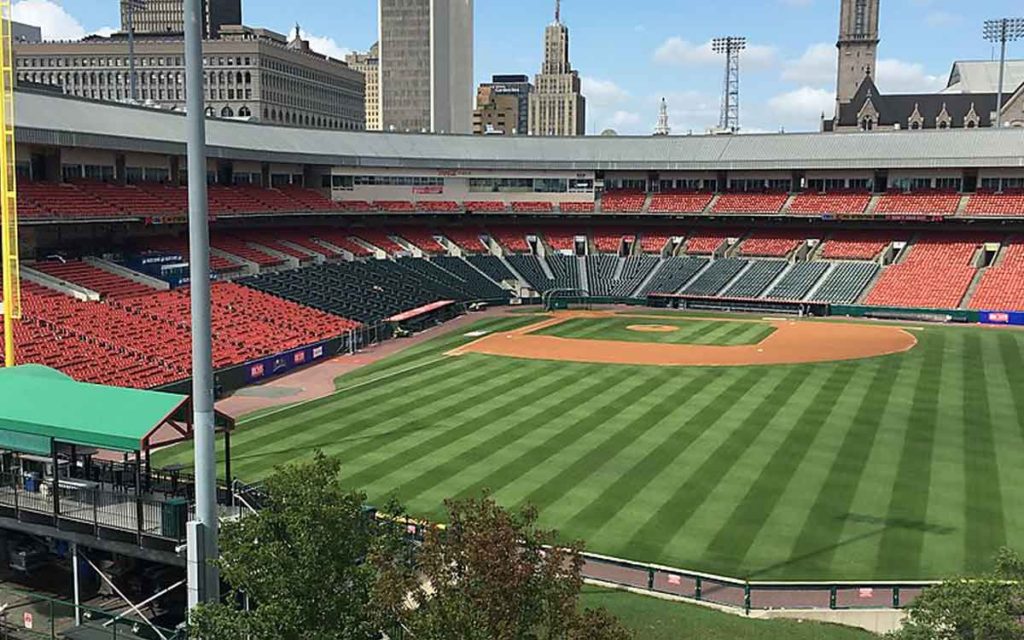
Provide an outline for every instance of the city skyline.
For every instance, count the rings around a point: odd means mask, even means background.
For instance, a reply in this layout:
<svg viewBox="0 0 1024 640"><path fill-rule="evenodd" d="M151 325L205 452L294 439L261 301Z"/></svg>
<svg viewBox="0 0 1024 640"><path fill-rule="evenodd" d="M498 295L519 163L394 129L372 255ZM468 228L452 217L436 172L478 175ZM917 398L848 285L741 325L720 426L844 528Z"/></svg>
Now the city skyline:
<svg viewBox="0 0 1024 640"><path fill-rule="evenodd" d="M687 6L654 0L618 13L622 6L605 0L563 2L563 19L573 32L573 66L579 69L588 103L587 134L611 127L624 134L650 134L655 127L661 96L667 97L674 134L698 133L717 122L722 64L706 45L710 38L729 32L747 36L751 44L743 62L743 126L746 131L817 130L821 111L832 116L835 83L835 52L839 7L838 0L736 0L727 19L716 16L717 6ZM1020 13L1015 3L1004 0L987 1L983 13L968 16L959 5L948 0L889 0L884 3L877 78L880 89L888 93L933 91L943 87L954 59L991 59L992 47L981 38L981 20ZM552 0L525 0L514 5L482 1L476 10L475 84L488 80L492 74L535 73L542 60L544 27L551 21ZM351 11L338 15L325 0L309 0L282 12L266 1L247 0L242 11L245 23L285 32L298 20L315 50L341 58L349 50L365 51L376 39L376 0L352 0ZM49 0L23 0L15 3L15 17L42 25L45 37L72 38L114 27L119 23L116 0L76 0L59 5ZM1024 44L1010 46L1010 58L1024 58Z"/></svg>

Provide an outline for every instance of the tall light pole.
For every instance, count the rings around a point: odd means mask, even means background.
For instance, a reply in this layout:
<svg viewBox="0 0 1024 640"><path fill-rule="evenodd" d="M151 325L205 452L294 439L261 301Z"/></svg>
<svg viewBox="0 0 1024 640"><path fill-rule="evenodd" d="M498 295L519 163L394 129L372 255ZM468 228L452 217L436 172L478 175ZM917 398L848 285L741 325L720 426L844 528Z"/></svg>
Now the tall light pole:
<svg viewBox="0 0 1024 640"><path fill-rule="evenodd" d="M712 39L712 48L715 53L725 54L726 62L719 129L723 131L738 132L740 128L739 116L740 78L740 52L746 48L747 43L745 37L727 36Z"/></svg>
<svg viewBox="0 0 1024 640"><path fill-rule="evenodd" d="M988 20L984 22L983 31L984 37L987 41L1000 44L1000 60L996 111L997 115L996 124L997 128L1001 128L1003 123L1002 114L1004 91L1004 80L1007 42L1016 41L1024 37L1024 18L1002 18L1000 19Z"/></svg>
<svg viewBox="0 0 1024 640"><path fill-rule="evenodd" d="M218 557L217 533L218 517L216 482L215 438L210 295L208 209L206 175L206 142L201 21L201 0L184 0L185 62L187 118L187 156L188 178L192 367L192 393L194 438L196 513L198 540L195 545L196 579L199 585L189 584L189 591L196 594L196 602L216 602L219 597L219 579L217 569L210 563Z"/></svg>
<svg viewBox="0 0 1024 640"><path fill-rule="evenodd" d="M129 62L129 76L130 98L133 102L138 101L137 88L136 58L135 53L134 30L134 14L135 10L142 10L146 8L146 0L121 0L124 4L127 18L128 34Z"/></svg>

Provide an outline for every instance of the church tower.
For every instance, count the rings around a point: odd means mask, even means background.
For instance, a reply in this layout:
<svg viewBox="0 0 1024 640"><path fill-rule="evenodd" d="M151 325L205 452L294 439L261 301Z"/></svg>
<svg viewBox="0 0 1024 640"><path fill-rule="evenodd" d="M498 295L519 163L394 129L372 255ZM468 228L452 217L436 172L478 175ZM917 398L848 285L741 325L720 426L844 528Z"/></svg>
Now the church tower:
<svg viewBox="0 0 1024 640"><path fill-rule="evenodd" d="M837 43L838 53L838 70L836 95L838 112L838 105L851 102L866 74L875 77L879 39L879 10L880 0L841 0L839 39Z"/></svg>

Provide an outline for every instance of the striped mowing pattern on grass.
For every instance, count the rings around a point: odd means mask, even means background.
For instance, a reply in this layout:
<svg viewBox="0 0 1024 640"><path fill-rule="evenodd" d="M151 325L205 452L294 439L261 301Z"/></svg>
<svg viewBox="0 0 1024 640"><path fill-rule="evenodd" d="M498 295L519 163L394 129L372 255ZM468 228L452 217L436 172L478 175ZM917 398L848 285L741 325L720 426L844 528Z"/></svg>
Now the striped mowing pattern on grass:
<svg viewBox="0 0 1024 640"><path fill-rule="evenodd" d="M346 481L379 503L395 492L417 516L440 517L443 499L490 490L506 506L529 502L541 508L542 522L600 553L754 579L926 579L985 569L997 548L1024 536L1024 516L1019 508L1024 479L1024 332L933 326L916 332L920 346L904 354L849 362L769 367L667 368L517 360L477 355L444 358L439 355L471 338L446 335L339 381L342 393L248 421L233 435L233 469L241 479L256 480L278 465L309 456L316 448L341 457ZM158 465L190 462L189 445L158 454ZM487 330L505 330L534 322L536 318L505 318L484 323Z"/></svg>
<svg viewBox="0 0 1024 640"><path fill-rule="evenodd" d="M616 317L612 318L573 318L552 326L546 327L534 333L538 335L545 335L565 338L675 344L732 346L752 345L761 342L775 331L774 327L759 322L734 322L715 320L693 319L682 320L678 319L668 320L638 317ZM674 331L656 332L639 331L628 327L646 326L673 327Z"/></svg>

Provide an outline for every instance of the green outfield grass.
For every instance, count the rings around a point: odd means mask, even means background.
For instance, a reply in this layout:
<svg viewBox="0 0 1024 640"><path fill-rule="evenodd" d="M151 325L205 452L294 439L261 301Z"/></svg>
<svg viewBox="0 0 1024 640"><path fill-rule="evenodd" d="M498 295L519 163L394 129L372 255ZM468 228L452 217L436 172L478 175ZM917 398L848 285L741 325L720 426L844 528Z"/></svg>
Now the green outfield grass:
<svg viewBox="0 0 1024 640"><path fill-rule="evenodd" d="M1024 518L1024 332L963 327L929 327L915 331L920 345L908 353L859 361L771 367L667 368L528 361L476 355L445 357L444 352L471 339L461 334L444 336L338 380L342 393L245 422L232 441L234 473L245 480L258 480L275 466L311 455L318 448L342 458L346 482L378 502L395 492L415 514L439 518L443 499L491 490L506 505L531 503L541 508L542 522L602 553L753 579L897 579L934 578L986 569L993 552L1002 545L1021 546ZM534 317L489 319L472 329L503 330L537 321ZM186 446L159 454L157 463L189 462L192 451Z"/></svg>
<svg viewBox="0 0 1024 640"><path fill-rule="evenodd" d="M574 318L540 330L536 334L566 338L678 344L732 346L752 345L761 342L775 331L774 327L764 323L754 322L734 322L718 320L686 319L656 319L636 317L614 317L610 318ZM652 325L675 327L675 331L661 333L636 331L628 328L637 325Z"/></svg>
<svg viewBox="0 0 1024 640"><path fill-rule="evenodd" d="M664 600L622 591L614 591L591 586L584 586L580 601L585 607L606 609L633 631L637 640L868 640L878 637L865 631L835 625L793 620L754 620L694 605Z"/></svg>

